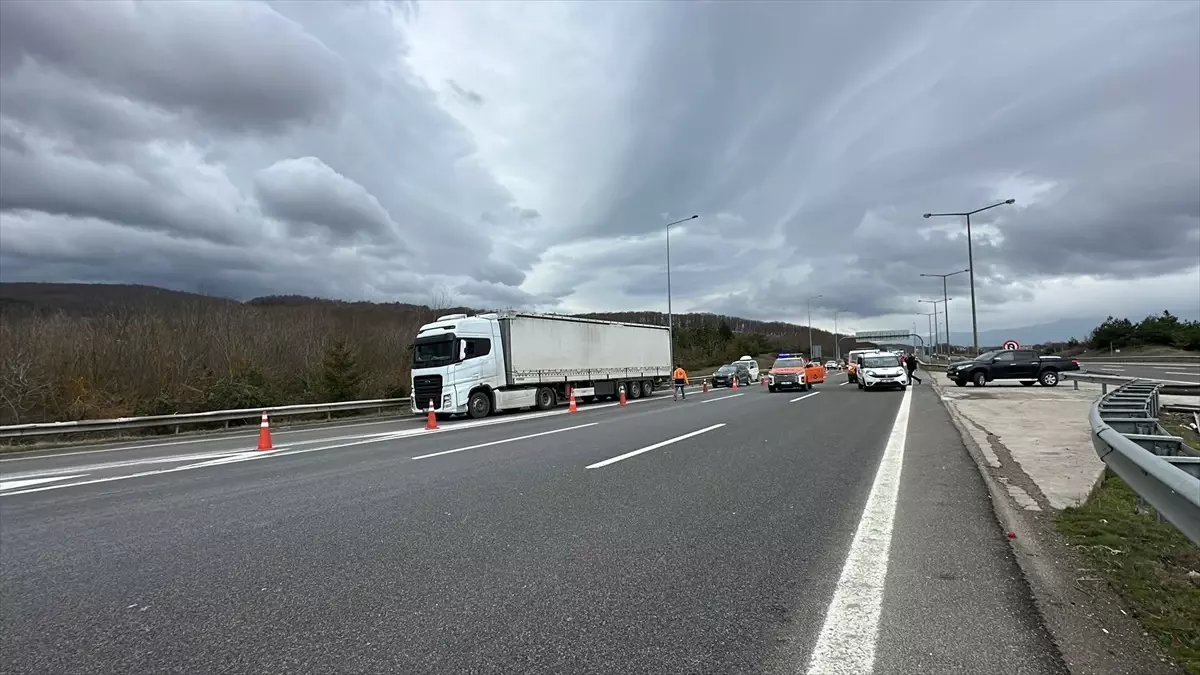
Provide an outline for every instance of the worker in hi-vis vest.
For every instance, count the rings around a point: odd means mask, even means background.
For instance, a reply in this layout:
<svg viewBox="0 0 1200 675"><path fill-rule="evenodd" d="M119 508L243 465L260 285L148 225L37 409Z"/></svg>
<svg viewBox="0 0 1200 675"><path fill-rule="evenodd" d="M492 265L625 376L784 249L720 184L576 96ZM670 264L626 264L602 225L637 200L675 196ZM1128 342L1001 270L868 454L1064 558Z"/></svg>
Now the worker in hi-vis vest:
<svg viewBox="0 0 1200 675"><path fill-rule="evenodd" d="M688 383L688 376L682 365L677 365L673 373L674 385L677 393L681 398L686 399L686 393L684 388Z"/></svg>

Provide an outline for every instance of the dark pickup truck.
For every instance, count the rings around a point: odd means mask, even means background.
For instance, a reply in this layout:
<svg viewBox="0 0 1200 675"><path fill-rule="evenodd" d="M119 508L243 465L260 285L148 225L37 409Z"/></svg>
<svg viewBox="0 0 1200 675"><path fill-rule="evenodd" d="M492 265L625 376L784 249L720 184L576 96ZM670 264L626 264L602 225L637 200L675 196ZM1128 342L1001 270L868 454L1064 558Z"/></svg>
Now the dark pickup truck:
<svg viewBox="0 0 1200 675"><path fill-rule="evenodd" d="M1077 361L1056 356L1043 356L1032 350L994 350L982 354L971 360L949 364L945 375L958 386L965 386L969 382L977 386L983 386L988 382L996 380L1018 380L1025 386L1032 386L1036 381L1047 387L1056 386L1061 378L1061 373L1065 371L1078 371L1080 367Z"/></svg>

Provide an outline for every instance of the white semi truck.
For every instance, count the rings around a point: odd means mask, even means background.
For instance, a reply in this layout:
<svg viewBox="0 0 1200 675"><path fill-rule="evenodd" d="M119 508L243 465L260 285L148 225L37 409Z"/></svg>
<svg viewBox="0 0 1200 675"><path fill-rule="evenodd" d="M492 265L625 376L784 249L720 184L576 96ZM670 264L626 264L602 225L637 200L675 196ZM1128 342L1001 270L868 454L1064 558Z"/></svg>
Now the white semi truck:
<svg viewBox="0 0 1200 675"><path fill-rule="evenodd" d="M672 371L670 333L668 327L543 314L507 312L469 316L465 314L449 314L421 327L412 346L411 408L414 413L427 413L431 405L439 418L462 413L478 419L499 411L532 408L544 411L566 401L572 388L577 399L615 398L623 385L630 400L651 395L655 388L669 386Z"/></svg>

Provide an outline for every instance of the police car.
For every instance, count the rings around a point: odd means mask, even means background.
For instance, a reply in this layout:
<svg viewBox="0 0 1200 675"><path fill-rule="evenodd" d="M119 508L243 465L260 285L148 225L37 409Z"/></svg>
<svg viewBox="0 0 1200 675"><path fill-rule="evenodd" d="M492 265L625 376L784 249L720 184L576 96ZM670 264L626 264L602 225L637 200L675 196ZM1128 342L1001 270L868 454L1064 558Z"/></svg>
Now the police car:
<svg viewBox="0 0 1200 675"><path fill-rule="evenodd" d="M898 388L902 390L906 388L908 384L907 374L898 356L893 353L885 351L879 351L860 354L857 370L858 389L863 390L872 390L886 388Z"/></svg>

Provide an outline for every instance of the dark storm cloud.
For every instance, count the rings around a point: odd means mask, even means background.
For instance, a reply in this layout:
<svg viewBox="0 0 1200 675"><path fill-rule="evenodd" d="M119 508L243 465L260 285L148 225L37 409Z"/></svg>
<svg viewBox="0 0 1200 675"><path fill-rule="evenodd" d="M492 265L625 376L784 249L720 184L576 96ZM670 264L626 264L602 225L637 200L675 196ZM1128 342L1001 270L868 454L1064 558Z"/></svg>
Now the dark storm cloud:
<svg viewBox="0 0 1200 675"><path fill-rule="evenodd" d="M1012 197L1018 202L973 218L977 295L982 305L1032 306L1042 280L1088 276L1136 280L1200 265L1200 5L1149 1L1094 3L530 3L490 12L456 3L318 2L0 2L0 208L4 279L123 280L247 295L277 292L428 301L437 288L452 291L456 304L604 309L665 308L665 223L693 213L703 216L671 231L674 306L769 318L799 318L814 294L813 310L849 309L861 316L916 313L918 298L940 297L940 282L918 276L966 267L962 219L921 219L927 211L960 211ZM966 298L965 278L957 277L950 295Z"/></svg>

